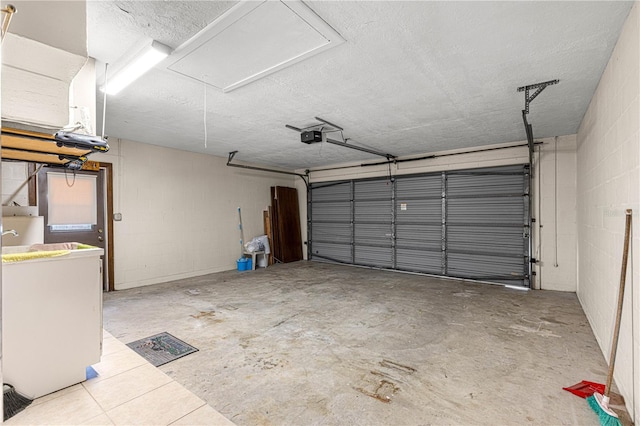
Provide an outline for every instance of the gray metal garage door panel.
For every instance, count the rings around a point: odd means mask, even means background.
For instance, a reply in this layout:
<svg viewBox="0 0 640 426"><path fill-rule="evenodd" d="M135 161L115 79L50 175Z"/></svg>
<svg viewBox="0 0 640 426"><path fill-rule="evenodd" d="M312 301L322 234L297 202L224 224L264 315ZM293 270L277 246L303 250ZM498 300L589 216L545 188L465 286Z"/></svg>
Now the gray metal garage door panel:
<svg viewBox="0 0 640 426"><path fill-rule="evenodd" d="M470 198L456 199L447 199L447 224L483 224L506 225L519 225L524 226L524 216L525 212L522 197L511 199L507 197L501 197L491 198L490 197L479 199Z"/></svg>
<svg viewBox="0 0 640 426"><path fill-rule="evenodd" d="M341 262L352 263L351 245L314 242L312 249L312 256L314 260L322 260L328 258L328 260L335 260Z"/></svg>
<svg viewBox="0 0 640 426"><path fill-rule="evenodd" d="M436 198L441 198L442 194L442 177L440 173L431 175L412 177L398 177L396 180L396 199L400 202L406 200Z"/></svg>
<svg viewBox="0 0 640 426"><path fill-rule="evenodd" d="M392 251L391 247L379 247L359 246L355 246L355 263L361 265L374 266L388 268L392 268Z"/></svg>
<svg viewBox="0 0 640 426"><path fill-rule="evenodd" d="M335 201L349 201L351 198L351 182L343 182L335 184L312 184L312 202Z"/></svg>
<svg viewBox="0 0 640 426"><path fill-rule="evenodd" d="M319 247L319 255L357 264L519 285L528 285L528 243L528 176L524 165L444 172L423 175L397 177L394 183L385 179L339 182L335 185L320 184L322 188L311 185L310 236L313 255Z"/></svg>
<svg viewBox="0 0 640 426"><path fill-rule="evenodd" d="M389 200L391 197L393 186L391 183L386 180L367 180L363 181L355 181L355 186L354 199L357 200L377 199L382 200Z"/></svg>
<svg viewBox="0 0 640 426"><path fill-rule="evenodd" d="M309 244L311 259L323 261L328 261L327 258L335 261L352 263L352 256L351 241L352 237L351 214L351 191L352 184L350 180L345 182L315 184L311 186L309 210L310 228L310 239Z"/></svg>
<svg viewBox="0 0 640 426"><path fill-rule="evenodd" d="M329 221L338 222L351 222L351 206L349 202L323 202L321 203L313 203L311 211L311 220L314 222L321 221L325 222Z"/></svg>
<svg viewBox="0 0 640 426"><path fill-rule="evenodd" d="M447 176L447 196L450 198L455 198L463 196L474 196L472 197L499 195L515 195L522 196L523 192L523 176L521 170L520 175L457 175L453 174Z"/></svg>
<svg viewBox="0 0 640 426"><path fill-rule="evenodd" d="M358 223L354 224L355 238L356 247L361 244L370 245L379 245L391 247L392 233L392 228L391 223L385 224L371 224Z"/></svg>
<svg viewBox="0 0 640 426"><path fill-rule="evenodd" d="M399 199L396 203L396 219L397 223L405 223L409 222L413 223L417 222L422 223L441 223L442 209L442 202L441 197L437 199L413 200L409 200L403 201Z"/></svg>
<svg viewBox="0 0 640 426"><path fill-rule="evenodd" d="M355 222L391 222L392 216L392 207L391 200L385 201L355 201Z"/></svg>
<svg viewBox="0 0 640 426"><path fill-rule="evenodd" d="M494 281L498 279L509 279L511 276L514 280L525 275L523 257L497 257L478 254L470 254L448 253L447 258L447 274L455 277L459 277L490 281Z"/></svg>
<svg viewBox="0 0 640 426"><path fill-rule="evenodd" d="M330 242L351 243L352 231L350 223L314 223L312 228L311 235L313 242Z"/></svg>
<svg viewBox="0 0 640 426"><path fill-rule="evenodd" d="M515 253L520 254L525 254L525 241L522 227L488 227L466 226L449 226L447 229L447 249L450 251L467 251L481 253L490 253L508 256Z"/></svg>
<svg viewBox="0 0 640 426"><path fill-rule="evenodd" d="M439 275L442 275L442 255L439 249L434 251L430 250L416 250L397 247L397 258L396 265L397 269L407 271L427 273Z"/></svg>
<svg viewBox="0 0 640 426"><path fill-rule="evenodd" d="M396 244L398 248L431 249L440 251L442 243L442 225L398 224L396 227ZM401 258L401 253L397 253L399 263Z"/></svg>

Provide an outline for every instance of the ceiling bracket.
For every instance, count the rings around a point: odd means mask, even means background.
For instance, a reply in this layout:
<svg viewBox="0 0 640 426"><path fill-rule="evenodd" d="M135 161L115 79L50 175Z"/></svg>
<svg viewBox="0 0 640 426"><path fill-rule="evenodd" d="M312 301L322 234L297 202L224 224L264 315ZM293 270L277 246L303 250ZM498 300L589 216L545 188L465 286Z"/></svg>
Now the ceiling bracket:
<svg viewBox="0 0 640 426"><path fill-rule="evenodd" d="M529 156L528 171L528 192L530 193L533 186L533 176L534 166L533 162L534 146L534 141L532 125L527 121L527 115L529 112L529 104L548 86L557 84L560 80L556 79L548 81L520 87L516 90L519 92L525 91L525 109L522 110L522 117L526 135ZM532 267L533 251L534 244L533 235L529 235L528 242L528 256L530 260L528 263L527 277L532 277L535 272ZM533 202L528 202L528 216L527 225L529 230L533 229ZM531 95L530 90L535 90Z"/></svg>
<svg viewBox="0 0 640 426"><path fill-rule="evenodd" d="M558 79L548 81L534 84L520 87L516 90L519 92L525 91L525 108L524 110L527 115L529 112L529 104L548 86L553 85L559 83ZM530 91L535 89L537 90L530 95Z"/></svg>
<svg viewBox="0 0 640 426"><path fill-rule="evenodd" d="M340 131L341 131L345 130L341 127L328 121L323 119L319 117L313 117L317 120L330 126L331 126Z"/></svg>
<svg viewBox="0 0 640 426"><path fill-rule="evenodd" d="M340 146L379 156L384 157L390 162L395 162L397 156L372 149L346 143L346 140L340 141L328 138L324 135L327 133L338 132L342 134L344 128L319 117L313 117L320 122L312 125L301 128L286 124L285 127L300 133L312 130L317 130L323 133L323 141L331 144ZM333 129L326 129L326 126L328 126Z"/></svg>
<svg viewBox="0 0 640 426"><path fill-rule="evenodd" d="M342 131L345 129L319 117L313 117L319 123L315 123L302 128L286 124L285 127L300 133L307 131L316 130L321 131L325 133L337 131ZM324 129L329 126L333 129Z"/></svg>

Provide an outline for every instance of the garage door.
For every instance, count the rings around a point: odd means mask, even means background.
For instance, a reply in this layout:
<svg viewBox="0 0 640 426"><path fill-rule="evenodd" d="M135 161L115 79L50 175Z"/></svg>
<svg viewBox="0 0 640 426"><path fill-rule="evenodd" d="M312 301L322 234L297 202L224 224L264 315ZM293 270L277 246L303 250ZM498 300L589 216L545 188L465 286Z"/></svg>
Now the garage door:
<svg viewBox="0 0 640 426"><path fill-rule="evenodd" d="M530 282L529 257L529 170L527 165L453 171L396 177L393 181L383 178L311 184L308 198L309 260L334 262L492 282L528 287Z"/></svg>

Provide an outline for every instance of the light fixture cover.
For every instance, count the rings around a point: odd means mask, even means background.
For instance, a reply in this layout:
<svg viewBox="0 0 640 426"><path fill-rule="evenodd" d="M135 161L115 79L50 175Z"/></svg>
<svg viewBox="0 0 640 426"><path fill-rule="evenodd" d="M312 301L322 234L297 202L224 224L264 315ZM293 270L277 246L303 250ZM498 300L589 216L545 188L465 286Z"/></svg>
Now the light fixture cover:
<svg viewBox="0 0 640 426"><path fill-rule="evenodd" d="M132 61L125 65L112 76L108 78L106 86L102 90L110 95L115 95L131 83L148 71L171 53L171 48L154 40L151 44L142 49L138 54L136 54Z"/></svg>

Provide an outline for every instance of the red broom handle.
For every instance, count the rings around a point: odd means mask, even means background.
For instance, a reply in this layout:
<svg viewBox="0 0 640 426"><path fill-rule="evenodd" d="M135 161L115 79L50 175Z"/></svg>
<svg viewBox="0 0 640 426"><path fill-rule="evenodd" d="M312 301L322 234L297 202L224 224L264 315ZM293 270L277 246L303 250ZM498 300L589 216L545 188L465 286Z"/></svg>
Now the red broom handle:
<svg viewBox="0 0 640 426"><path fill-rule="evenodd" d="M624 297L625 284L628 259L630 237L630 233L632 218L632 210L627 208L626 213L625 232L623 254L617 307L616 318L613 337L607 378L604 396L608 398L609 396L612 382L619 334L620 330L620 326Z"/></svg>

